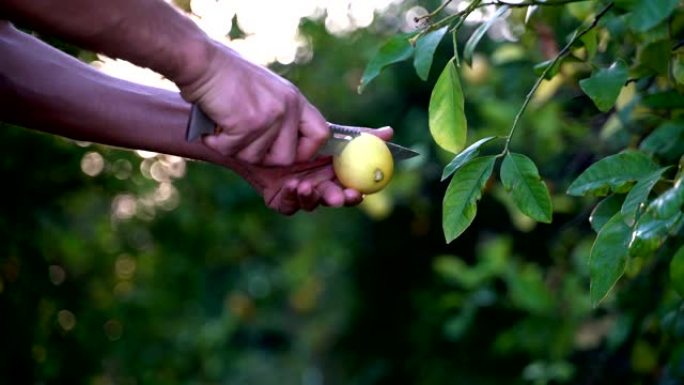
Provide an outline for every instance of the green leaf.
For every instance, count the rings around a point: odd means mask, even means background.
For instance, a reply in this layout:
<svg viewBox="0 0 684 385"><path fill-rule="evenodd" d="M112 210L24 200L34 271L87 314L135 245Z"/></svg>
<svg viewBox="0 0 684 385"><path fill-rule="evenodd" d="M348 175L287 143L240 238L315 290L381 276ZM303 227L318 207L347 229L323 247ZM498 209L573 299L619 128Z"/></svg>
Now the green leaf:
<svg viewBox="0 0 684 385"><path fill-rule="evenodd" d="M584 45L587 51L587 59L592 60L595 56L597 52L598 48L598 33L596 29L592 29L584 34L580 39Z"/></svg>
<svg viewBox="0 0 684 385"><path fill-rule="evenodd" d="M505 5L498 8L494 14L486 21L479 26L472 34L466 43L463 54L463 58L469 66L472 62L472 59L474 51L476 47L481 40L489 29L509 8L507 5Z"/></svg>
<svg viewBox="0 0 684 385"><path fill-rule="evenodd" d="M633 225L635 221L636 215L640 207L646 202L651 191L655 185L660 179L662 175L668 168L663 168L654 172L650 175L640 180L628 193L621 208L622 215L628 225Z"/></svg>
<svg viewBox="0 0 684 385"><path fill-rule="evenodd" d="M414 61L414 66L419 77L424 81L428 79L429 73L432 65L434 54L441 40L448 29L448 25L444 27L428 33L420 38L416 43Z"/></svg>
<svg viewBox="0 0 684 385"><path fill-rule="evenodd" d="M446 65L435 85L432 91L429 106L429 125L431 134L436 143L441 147L446 150L453 153L457 153L462 150L466 142L467 130L467 123L464 111L464 97L459 76L452 59Z"/></svg>
<svg viewBox="0 0 684 385"><path fill-rule="evenodd" d="M632 9L638 0L615 0L614 2L616 7L628 11Z"/></svg>
<svg viewBox="0 0 684 385"><path fill-rule="evenodd" d="M646 95L643 100L643 105L650 108L659 109L675 109L684 108L684 95L683 95L676 91L665 91L662 92Z"/></svg>
<svg viewBox="0 0 684 385"><path fill-rule="evenodd" d="M684 54L680 53L676 55L672 65L672 74L678 86L684 86Z"/></svg>
<svg viewBox="0 0 684 385"><path fill-rule="evenodd" d="M409 42L411 34L400 34L392 37L382 46L366 67L357 90L360 94L371 81L377 77L386 66L408 59L413 54L414 49Z"/></svg>
<svg viewBox="0 0 684 385"><path fill-rule="evenodd" d="M641 45L638 50L637 59L639 72L644 78L646 74L665 75L668 73L669 65L671 54L671 44L669 39L664 39L645 45Z"/></svg>
<svg viewBox="0 0 684 385"><path fill-rule="evenodd" d="M639 217L634 229L629 247L629 255L636 257L645 257L650 255L659 249L665 241L672 230L679 226L683 217L681 212L675 214L671 217L663 219L658 218L653 211L647 209L645 213Z"/></svg>
<svg viewBox="0 0 684 385"><path fill-rule="evenodd" d="M667 121L659 126L648 136L640 143L640 149L646 152L662 156L665 160L672 161L679 159L684 153L684 120Z"/></svg>
<svg viewBox="0 0 684 385"><path fill-rule="evenodd" d="M625 223L621 213L617 213L606 223L598 234L590 253L590 276L591 280L590 289L590 296L593 306L597 306L602 301L624 273L628 255L628 246L631 234L630 229Z"/></svg>
<svg viewBox="0 0 684 385"><path fill-rule="evenodd" d="M628 70L626 64L621 61L617 61L606 69L600 69L596 71L588 78L580 81L580 86L585 93L589 96L600 111L605 112L611 109L615 103L622 89L628 78Z"/></svg>
<svg viewBox="0 0 684 385"><path fill-rule="evenodd" d="M681 209L684 202L684 186L679 179L675 185L650 203L643 215L640 216L634 228L631 242L629 246L630 255L637 256L648 256L660 248L670 234L680 226L684 217Z"/></svg>
<svg viewBox="0 0 684 385"><path fill-rule="evenodd" d="M673 288L680 296L684 297L684 245L674 255L670 264L670 281Z"/></svg>
<svg viewBox="0 0 684 385"><path fill-rule="evenodd" d="M650 203L648 207L649 211L653 212L655 218L663 219L672 217L681 212L682 207L684 204L684 183L682 183L682 179L679 179L674 186L666 191Z"/></svg>
<svg viewBox="0 0 684 385"><path fill-rule="evenodd" d="M679 0L637 0L632 2L629 7L632 11L628 19L628 24L635 30L639 32L643 32L648 30L655 26L670 16L679 3Z"/></svg>
<svg viewBox="0 0 684 385"><path fill-rule="evenodd" d="M642 152L636 151L627 151L622 153L609 156L598 161L585 170L569 187L567 193L576 196L580 196L589 194L598 195L607 195L610 191L621 192L632 183L647 177L657 170L658 167L651 158Z"/></svg>
<svg viewBox="0 0 684 385"><path fill-rule="evenodd" d="M547 187L540 176L536 166L531 159L521 154L510 153L505 156L500 172L501 180L505 189L510 192L514 202L521 212L530 217L538 221L546 223L550 223L552 218L552 207L550 195Z"/></svg>
<svg viewBox="0 0 684 385"><path fill-rule="evenodd" d="M597 204L590 215L589 220L593 230L598 233L603 227L615 214L619 212L624 200L624 196L613 194L602 200Z"/></svg>
<svg viewBox="0 0 684 385"><path fill-rule="evenodd" d="M524 265L517 271L512 271L506 274L506 280L510 293L511 300L517 308L523 309L531 313L543 315L553 311L557 305L556 301L544 278L543 270L537 265L530 263Z"/></svg>
<svg viewBox="0 0 684 385"><path fill-rule="evenodd" d="M469 227L476 215L477 209L477 201L481 198L482 191L492 172L496 160L496 156L487 156L473 159L456 171L446 191L443 202L443 229L445 236L447 242L451 242L459 236Z"/></svg>
<svg viewBox="0 0 684 385"><path fill-rule="evenodd" d="M497 137L486 137L474 143L454 157L452 161L444 168L441 180L442 182L455 172L467 162L479 155L479 148L483 145Z"/></svg>

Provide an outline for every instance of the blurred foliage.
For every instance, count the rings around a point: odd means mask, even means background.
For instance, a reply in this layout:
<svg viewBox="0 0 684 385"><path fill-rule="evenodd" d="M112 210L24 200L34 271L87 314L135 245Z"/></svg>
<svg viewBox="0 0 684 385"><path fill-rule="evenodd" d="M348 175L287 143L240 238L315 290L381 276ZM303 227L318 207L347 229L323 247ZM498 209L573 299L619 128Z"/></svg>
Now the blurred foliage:
<svg viewBox="0 0 684 385"><path fill-rule="evenodd" d="M427 83L421 80L407 61L387 68L360 96L356 93L364 68L381 43L395 34L410 1L379 16L371 27L339 36L329 35L319 20L302 20L301 30L314 50L311 62L274 69L293 81L331 121L372 126L393 125L397 142L420 149L424 157L401 164L391 185L380 194L369 196L359 209L325 209L283 218L265 208L260 197L235 175L218 167L161 155L151 156L68 140L4 125L0 131L5 154L0 165L4 181L0 226L0 384L426 384L680 384L684 378L684 323L681 292L682 268L681 234L675 233L659 244L652 257L628 259L624 278L598 307L591 306L589 256L597 232L623 204L626 191L620 190L589 217L597 200L565 195L572 181L594 162L629 147L655 154L660 166L679 162L684 144L676 117L681 115L681 42L663 66L660 27L641 36L625 32L628 24L643 28L644 20L617 8L596 36L597 68L607 68L616 58L602 45L607 36L622 36L624 44L610 46L626 63L649 75L623 89L616 108L601 113L578 84L593 72L593 65L567 59L558 67L558 75L541 86L513 139L512 147L534 160L551 193L554 222L542 225L522 214L500 183L486 182L473 225L450 245L443 241L441 210L446 186L439 178L452 157L433 144L427 124L431 89L453 52L449 38L438 45ZM534 66L548 60L595 8L594 1L559 7L540 7L527 25L524 10L515 9L505 25L517 42L483 38L472 56L472 65L460 67L471 143L482 137L506 135L516 112L537 76ZM671 37L681 36L684 17L680 6L665 23ZM651 187L659 195L672 189L666 180ZM668 96L653 92L654 87L673 88ZM493 154L491 146L481 149L484 156ZM434 9L438 2L420 3Z"/></svg>

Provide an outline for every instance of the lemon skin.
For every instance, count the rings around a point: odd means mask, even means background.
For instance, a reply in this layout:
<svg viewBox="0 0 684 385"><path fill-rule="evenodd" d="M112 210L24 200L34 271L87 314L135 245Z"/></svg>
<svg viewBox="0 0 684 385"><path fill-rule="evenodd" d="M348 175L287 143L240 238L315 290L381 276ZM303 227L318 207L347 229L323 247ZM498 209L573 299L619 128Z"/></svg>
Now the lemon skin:
<svg viewBox="0 0 684 385"><path fill-rule="evenodd" d="M370 134L364 133L352 139L345 147L339 155L333 157L333 165L337 178L343 186L354 189L364 194L371 194L381 190L390 182L394 169L394 163L390 150L382 139Z"/></svg>

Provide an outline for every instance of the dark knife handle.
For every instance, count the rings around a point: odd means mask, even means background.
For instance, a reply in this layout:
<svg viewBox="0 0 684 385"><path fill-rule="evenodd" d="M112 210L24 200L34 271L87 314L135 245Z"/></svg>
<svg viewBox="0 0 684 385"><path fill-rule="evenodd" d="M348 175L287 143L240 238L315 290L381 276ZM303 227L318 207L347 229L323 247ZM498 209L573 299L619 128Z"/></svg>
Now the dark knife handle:
<svg viewBox="0 0 684 385"><path fill-rule="evenodd" d="M198 139L203 135L209 134L213 134L217 131L218 127L198 105L193 104L192 107L186 130L186 142L193 142Z"/></svg>

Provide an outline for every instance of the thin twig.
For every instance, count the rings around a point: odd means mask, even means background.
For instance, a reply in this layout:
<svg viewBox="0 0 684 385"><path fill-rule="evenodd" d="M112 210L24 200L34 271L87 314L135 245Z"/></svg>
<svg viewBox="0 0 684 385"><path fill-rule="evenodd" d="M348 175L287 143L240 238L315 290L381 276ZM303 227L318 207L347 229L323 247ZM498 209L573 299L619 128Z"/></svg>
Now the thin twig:
<svg viewBox="0 0 684 385"><path fill-rule="evenodd" d="M550 70L555 67L560 60L569 53L573 45L588 32L595 28L604 15L615 5L612 1L598 13L591 24L579 32L576 31L572 39L558 54L554 59L544 70L537 80L532 88L527 95L520 109L515 117L510 131L505 143L505 147L500 155L506 154L509 150L509 146L514 133L518 125L520 119L526 110L532 98Z"/></svg>
<svg viewBox="0 0 684 385"><path fill-rule="evenodd" d="M446 0L446 1L433 11L425 15L418 17L415 18L415 21L418 22L431 19L432 18L438 14L448 6L452 1L453 0Z"/></svg>
<svg viewBox="0 0 684 385"><path fill-rule="evenodd" d="M513 3L508 1L502 0L494 0L494 1L486 3L481 4L481 6L498 5L506 5L513 8L518 7L536 6L534 5L543 6L558 6L573 3L589 1L590 0L559 0L552 2L545 2L537 0L529 0L524 2L518 3Z"/></svg>
<svg viewBox="0 0 684 385"><path fill-rule="evenodd" d="M536 0L531 0L521 3L510 3L504 0L496 0L488 2L483 2L479 0L471 3L466 9L447 16L435 22L428 25L411 40L416 41L426 34L447 25L450 25L454 20L459 19L458 24L449 30L452 31L458 30L462 25L469 14L476 9L488 6L506 5L513 8L525 7L534 5L543 6L559 6L573 3L589 1L591 0L559 0L551 3L543 2ZM431 19L444 9L453 0L447 0L432 12L426 15L416 18L417 22Z"/></svg>
<svg viewBox="0 0 684 385"><path fill-rule="evenodd" d="M677 50L682 47L684 47L684 40L681 40L676 43L675 44L672 49L673 52Z"/></svg>

